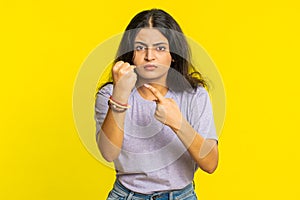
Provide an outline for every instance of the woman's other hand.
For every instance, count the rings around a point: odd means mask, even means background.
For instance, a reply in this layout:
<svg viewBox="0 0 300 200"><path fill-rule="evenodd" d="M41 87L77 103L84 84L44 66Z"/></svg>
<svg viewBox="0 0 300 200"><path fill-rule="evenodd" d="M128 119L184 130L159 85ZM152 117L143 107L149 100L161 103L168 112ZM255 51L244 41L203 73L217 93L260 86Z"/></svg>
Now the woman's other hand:
<svg viewBox="0 0 300 200"><path fill-rule="evenodd" d="M177 131L181 128L182 119L182 115L180 110L177 104L174 100L170 98L166 98L155 88L150 85L146 84L143 85L150 90L157 99L156 100L157 105L156 108L155 114L155 118L164 124L168 125L171 128L176 132Z"/></svg>

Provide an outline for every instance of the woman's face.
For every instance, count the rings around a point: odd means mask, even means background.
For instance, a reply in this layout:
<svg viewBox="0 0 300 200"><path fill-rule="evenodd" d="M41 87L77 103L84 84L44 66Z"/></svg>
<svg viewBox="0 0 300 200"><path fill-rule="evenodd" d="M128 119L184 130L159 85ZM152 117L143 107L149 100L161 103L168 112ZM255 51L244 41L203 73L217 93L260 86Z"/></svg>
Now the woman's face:
<svg viewBox="0 0 300 200"><path fill-rule="evenodd" d="M172 58L169 49L169 43L167 39L161 32L156 29L152 28L144 28L139 31L135 39L134 44L134 55L133 62L136 67L136 71L140 79L143 79L148 82L156 82L161 83L166 81L167 74L171 64Z"/></svg>

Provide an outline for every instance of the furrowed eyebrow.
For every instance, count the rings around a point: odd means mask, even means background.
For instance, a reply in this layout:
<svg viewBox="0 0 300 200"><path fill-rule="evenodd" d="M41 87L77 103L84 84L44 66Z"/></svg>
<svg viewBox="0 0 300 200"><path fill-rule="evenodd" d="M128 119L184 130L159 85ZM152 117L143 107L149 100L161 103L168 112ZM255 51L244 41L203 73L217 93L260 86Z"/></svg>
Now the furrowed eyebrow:
<svg viewBox="0 0 300 200"><path fill-rule="evenodd" d="M168 45L168 43L164 42L159 42L154 44L153 45L153 46L166 45ZM149 46L145 43L140 41L136 41L135 44L140 44L144 46Z"/></svg>
<svg viewBox="0 0 300 200"><path fill-rule="evenodd" d="M153 44L153 46L166 45L168 45L168 43L164 42L161 42Z"/></svg>

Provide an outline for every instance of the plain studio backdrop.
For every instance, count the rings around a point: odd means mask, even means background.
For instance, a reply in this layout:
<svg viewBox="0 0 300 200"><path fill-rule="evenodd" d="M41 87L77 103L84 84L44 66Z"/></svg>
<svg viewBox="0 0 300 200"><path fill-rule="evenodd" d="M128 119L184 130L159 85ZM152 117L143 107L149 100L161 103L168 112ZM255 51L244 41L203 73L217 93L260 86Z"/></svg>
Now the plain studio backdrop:
<svg viewBox="0 0 300 200"><path fill-rule="evenodd" d="M74 119L73 94L76 78L84 61L96 47L114 35L121 33L134 15L142 10L153 8L161 8L170 13L180 24L185 34L197 41L207 52L215 63L222 78L226 95L226 116L219 140L220 161L217 171L211 175L198 171L195 178L197 192L199 199L207 200L234 199L299 199L299 139L299 66L299 34L300 7L296 1L260 1L256 0L247 2L234 0L224 1L217 0L209 1L188 0L184 1L109 1L23 1L1 1L1 62L0 83L1 87L0 154L0 199L53 200L74 199L104 199L111 188L114 180L114 170L100 162L87 150L78 133Z"/></svg>

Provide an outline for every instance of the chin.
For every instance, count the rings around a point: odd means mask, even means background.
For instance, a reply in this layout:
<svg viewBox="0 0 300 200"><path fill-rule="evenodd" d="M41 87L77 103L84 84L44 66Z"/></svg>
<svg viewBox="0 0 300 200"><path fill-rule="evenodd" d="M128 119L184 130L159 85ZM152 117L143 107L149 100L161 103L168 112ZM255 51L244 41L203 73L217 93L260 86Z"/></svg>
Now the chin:
<svg viewBox="0 0 300 200"><path fill-rule="evenodd" d="M138 85L146 83L152 83L157 84L163 86L167 86L166 82L166 78L150 77L139 77L138 80L139 81Z"/></svg>

